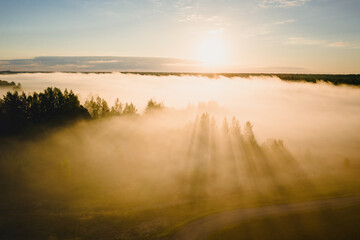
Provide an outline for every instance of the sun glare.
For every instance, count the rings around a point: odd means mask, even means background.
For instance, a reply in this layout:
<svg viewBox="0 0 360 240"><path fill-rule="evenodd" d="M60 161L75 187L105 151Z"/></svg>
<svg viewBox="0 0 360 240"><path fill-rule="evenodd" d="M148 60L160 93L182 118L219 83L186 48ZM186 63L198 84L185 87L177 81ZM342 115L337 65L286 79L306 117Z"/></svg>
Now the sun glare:
<svg viewBox="0 0 360 240"><path fill-rule="evenodd" d="M225 46L221 38L214 36L215 37L208 38L203 41L200 45L198 51L198 59L203 63L206 65L210 65L213 66L225 64Z"/></svg>

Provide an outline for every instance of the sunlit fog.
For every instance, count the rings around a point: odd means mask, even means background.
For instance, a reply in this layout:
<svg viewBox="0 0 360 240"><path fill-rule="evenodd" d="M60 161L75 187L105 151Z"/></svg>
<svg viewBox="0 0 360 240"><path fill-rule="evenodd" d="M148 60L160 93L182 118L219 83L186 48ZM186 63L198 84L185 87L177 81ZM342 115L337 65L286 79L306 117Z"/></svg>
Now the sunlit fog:
<svg viewBox="0 0 360 240"><path fill-rule="evenodd" d="M9 82L21 83L21 89L31 97L25 98L23 93L19 98L31 103L29 109L36 105L36 100L58 95L57 99L76 99L67 89L78 95L83 115L88 117L65 125L57 126L51 121L67 118L65 114L42 123L52 128L26 127L27 134L2 139L1 175L5 180L4 190L5 210L22 209L38 215L35 227L50 218L48 214L64 214L69 211L74 211L73 215L61 215L65 224L74 221L80 226L97 226L100 235L112 238L99 224L99 218L107 219L106 227L114 228L124 234L123 239L150 234L155 238L162 236L166 239L204 239L213 226L201 230L194 221L196 233L192 235L191 224L175 234L178 224L184 224L190 219L225 209L269 203L285 202L350 195L359 191L360 122L360 88L349 85L335 85L323 82L312 83L283 81L276 77L260 76L247 78L216 76L212 78L190 75L174 75L162 76L114 73L101 74L91 73L32 73L27 74L2 75L1 78ZM358 201L358 197L334 201L327 204L312 202L306 209L321 209L327 206L344 204L348 201ZM237 219L230 220L225 211L223 220L212 223L215 229L221 229ZM59 226L39 236L49 236L53 233L68 236L63 227ZM15 96L8 93L2 103L5 107L9 101L16 106ZM44 105L48 116L56 113ZM79 230L75 227L70 229L71 237ZM124 221L122 225L116 225L115 217ZM36 120L42 113L27 116ZM275 211L286 211L284 207L275 207ZM315 231L321 231L321 225L314 225ZM54 215L53 221L60 221L58 215ZM81 231L84 236L88 234L86 228ZM45 95L30 94L45 91ZM61 89L45 89L50 86ZM10 221L8 229L15 225ZM294 209L303 208L301 204Z"/></svg>
<svg viewBox="0 0 360 240"><path fill-rule="evenodd" d="M262 143L270 138L282 139L291 150L316 154L334 160L341 160L347 157L358 158L359 154L360 134L360 88L351 86L335 86L329 83L320 82L316 84L301 82L286 82L274 77L229 78L220 76L216 78L211 78L195 76L144 76L133 74L114 73L110 74L50 73L43 74L28 74L6 75L2 76L4 80L20 82L25 92L41 91L49 86L71 89L78 94L82 103L91 96L99 96L105 99L111 107L117 97L122 102L133 102L141 114L144 109L148 100L153 99L164 104L172 114L178 113L174 119L166 119L161 124L163 128L183 125L204 113L208 113L217 120L219 126L225 117L229 121L235 116L243 125L247 120L253 124L257 139Z"/></svg>

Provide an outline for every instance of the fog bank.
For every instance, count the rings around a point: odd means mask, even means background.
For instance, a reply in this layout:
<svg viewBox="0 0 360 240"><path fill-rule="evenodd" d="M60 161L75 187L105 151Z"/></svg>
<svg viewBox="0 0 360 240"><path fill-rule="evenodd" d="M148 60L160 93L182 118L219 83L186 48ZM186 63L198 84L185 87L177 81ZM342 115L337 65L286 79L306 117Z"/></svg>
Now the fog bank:
<svg viewBox="0 0 360 240"><path fill-rule="evenodd" d="M163 102L168 108L181 109L194 113L189 115L193 118L196 113L209 112L221 119L226 116L229 120L234 115L243 123L250 121L254 126L254 130L258 138L262 142L269 138L281 138L294 151L305 151L313 153L325 153L328 157L339 159L346 157L355 158L360 155L358 148L360 144L360 88L351 86L334 86L330 84L321 82L316 84L301 82L285 82L275 77L231 78L222 77L211 79L206 77L188 76L146 76L116 73L110 74L53 73L36 73L31 74L1 75L2 80L20 82L25 92L40 91L47 87L51 86L70 89L79 94L80 99L83 103L90 95L98 95L106 99L110 105L118 98L123 102L133 102L141 112L150 98Z"/></svg>

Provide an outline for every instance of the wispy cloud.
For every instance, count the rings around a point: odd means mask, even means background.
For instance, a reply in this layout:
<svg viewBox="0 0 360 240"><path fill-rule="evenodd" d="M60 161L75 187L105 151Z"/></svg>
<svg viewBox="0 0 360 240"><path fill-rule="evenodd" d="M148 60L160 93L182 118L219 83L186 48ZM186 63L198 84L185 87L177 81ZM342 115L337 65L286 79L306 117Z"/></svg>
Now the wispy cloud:
<svg viewBox="0 0 360 240"><path fill-rule="evenodd" d="M250 28L247 31L243 30L242 35L244 37L254 37L268 35L272 34L272 33L277 30L275 29L283 25L292 23L296 21L295 19L287 19L283 20L279 20L274 22L268 22L264 24Z"/></svg>
<svg viewBox="0 0 360 240"><path fill-rule="evenodd" d="M339 41L337 42L329 43L328 46L333 47L345 47L350 46L350 43L349 42Z"/></svg>
<svg viewBox="0 0 360 240"><path fill-rule="evenodd" d="M174 7L182 10L186 10L190 9L197 8L199 4L198 5L198 1L190 0L179 0L175 1L173 5Z"/></svg>
<svg viewBox="0 0 360 240"><path fill-rule="evenodd" d="M303 37L289 37L284 43L287 45L316 45L324 47L341 48L346 48L344 47L351 48L359 48L359 45L355 43L352 43L345 41L330 42L328 41L316 39L307 38Z"/></svg>
<svg viewBox="0 0 360 240"><path fill-rule="evenodd" d="M19 71L179 71L179 69L184 70L190 69L197 66L198 62L189 60L169 58L132 57L110 57L112 56L98 57L38 57L31 59L0 60L0 71L8 70Z"/></svg>
<svg viewBox="0 0 360 240"><path fill-rule="evenodd" d="M215 15L213 16L205 16L200 14L196 14L190 14L183 17L178 20L180 22L217 22L221 21L221 19L220 17Z"/></svg>
<svg viewBox="0 0 360 240"><path fill-rule="evenodd" d="M301 37L289 37L285 43L285 44L294 45L320 45L325 44L325 42L321 40L312 39Z"/></svg>
<svg viewBox="0 0 360 240"><path fill-rule="evenodd" d="M92 61L88 61L88 63L112 63L121 62L118 60L96 60Z"/></svg>
<svg viewBox="0 0 360 240"><path fill-rule="evenodd" d="M288 20L283 20L274 22L273 24L276 25L283 25L288 23L292 23L295 22L295 19L286 19Z"/></svg>
<svg viewBox="0 0 360 240"><path fill-rule="evenodd" d="M264 0L263 2L259 4L260 7L265 8L287 8L301 6L312 0Z"/></svg>

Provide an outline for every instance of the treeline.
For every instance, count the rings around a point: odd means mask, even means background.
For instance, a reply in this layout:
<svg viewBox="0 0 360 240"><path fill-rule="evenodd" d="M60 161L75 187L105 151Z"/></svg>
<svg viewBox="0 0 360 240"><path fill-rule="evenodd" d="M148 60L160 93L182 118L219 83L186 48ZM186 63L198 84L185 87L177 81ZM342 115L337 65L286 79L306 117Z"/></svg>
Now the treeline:
<svg viewBox="0 0 360 240"><path fill-rule="evenodd" d="M114 105L110 108L107 102L100 97L92 97L85 102L84 106L80 104L78 96L71 91L66 90L63 92L59 89L50 87L39 93L28 94L15 92L8 92L0 100L0 136L4 136L27 132L32 132L40 127L46 127L64 124L78 120L82 120L97 119L106 117L126 115L136 115L138 111L133 103L122 103L117 98ZM163 108L163 104L150 99L144 112L150 112L156 109Z"/></svg>
<svg viewBox="0 0 360 240"><path fill-rule="evenodd" d="M24 132L22 131L30 130L35 127L42 126L56 125L66 123L78 119L90 119L90 114L80 103L77 96L71 91L66 90L63 92L57 88L48 88L40 93L35 93L27 95L23 92L21 95L17 91L13 92L8 92L4 97L0 99L0 135L9 135Z"/></svg>
<svg viewBox="0 0 360 240"><path fill-rule="evenodd" d="M360 86L360 74L336 74L338 75L330 74L289 74L267 73L192 73L166 72L163 73L159 72L123 72L121 73L137 74L141 75L164 76L169 76L173 75L180 76L184 75L191 76L200 76L212 78L217 78L221 76L232 78L233 77L238 77L245 78L265 76L270 77L277 77L285 81L302 81L315 83L319 81L322 81L334 84L335 85L343 84Z"/></svg>
<svg viewBox="0 0 360 240"><path fill-rule="evenodd" d="M96 97L92 96L90 99L86 100L84 106L89 112L92 118L95 119L114 116L129 115L133 115L139 113L136 107L132 102L124 104L120 102L119 98L116 99L113 106L110 108L107 102L102 98L98 96ZM150 99L147 104L146 109L145 107L144 113L148 113L164 108L163 103L159 103L152 99Z"/></svg>
<svg viewBox="0 0 360 240"><path fill-rule="evenodd" d="M16 84L14 81L10 82L4 80L0 80L0 88L12 88L14 90L21 90L21 85L20 83Z"/></svg>
<svg viewBox="0 0 360 240"><path fill-rule="evenodd" d="M285 81L302 81L315 83L318 81L322 81L334 84L335 85L344 84L351 85L360 86L360 74L298 74L276 73L215 73L177 72L120 72L126 74L151 75L149 76L173 76L171 75L180 76L200 76L212 78L217 78L221 76L232 78L233 77L240 77L245 78L265 76L270 77L277 77ZM0 71L0 74L7 75L13 74L28 73L54 73L50 71ZM79 72L85 74L102 74L111 73L113 72ZM64 72L67 73L79 73L77 72Z"/></svg>
<svg viewBox="0 0 360 240"><path fill-rule="evenodd" d="M334 84L335 85L343 84L354 85L360 85L360 75L358 74L346 75L338 75L318 74L274 74L282 80L293 81L303 81L316 83L318 81L322 81Z"/></svg>

